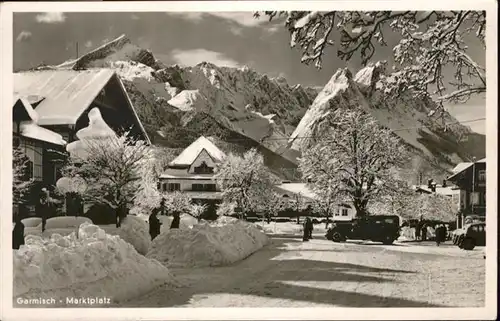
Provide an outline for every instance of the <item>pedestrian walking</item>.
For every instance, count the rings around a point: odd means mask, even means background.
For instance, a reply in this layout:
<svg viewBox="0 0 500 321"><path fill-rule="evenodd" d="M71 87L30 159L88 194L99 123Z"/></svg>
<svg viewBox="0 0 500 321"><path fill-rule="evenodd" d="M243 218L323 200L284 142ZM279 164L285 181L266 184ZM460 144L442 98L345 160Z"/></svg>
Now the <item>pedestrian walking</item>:
<svg viewBox="0 0 500 321"><path fill-rule="evenodd" d="M149 224L149 232L152 240L157 237L160 233L161 226L162 224L158 218L157 215L160 209L156 208L154 208L148 220Z"/></svg>
<svg viewBox="0 0 500 321"><path fill-rule="evenodd" d="M12 244L13 249L17 250L21 247L20 246L25 244L24 235L25 226L24 225L21 220L21 216L16 214L15 219L15 225L13 229L13 236L12 234L13 239Z"/></svg>
<svg viewBox="0 0 500 321"><path fill-rule="evenodd" d="M174 211L173 214L173 219L170 228L171 229L177 228L178 229L180 225L180 213L178 211Z"/></svg>
<svg viewBox="0 0 500 321"><path fill-rule="evenodd" d="M42 219L42 234L45 230L46 224L49 214L50 198L48 190L44 187L45 188L42 188L39 194L39 198L36 207L35 212L36 210L36 215Z"/></svg>
<svg viewBox="0 0 500 321"><path fill-rule="evenodd" d="M307 222L307 217L304 221L303 226L303 241L309 241L309 234Z"/></svg>
<svg viewBox="0 0 500 321"><path fill-rule="evenodd" d="M421 233L422 225L420 221L415 225L415 240L420 241L421 239Z"/></svg>
<svg viewBox="0 0 500 321"><path fill-rule="evenodd" d="M435 237L436 245L439 247L443 240L443 228L442 224L438 224L435 229Z"/></svg>
<svg viewBox="0 0 500 321"><path fill-rule="evenodd" d="M312 232L314 228L314 226L312 221L308 216L306 219L306 224L308 236L308 239L312 239Z"/></svg>
<svg viewBox="0 0 500 321"><path fill-rule="evenodd" d="M421 229L421 241L426 241L427 237L427 224L425 223L423 223Z"/></svg>

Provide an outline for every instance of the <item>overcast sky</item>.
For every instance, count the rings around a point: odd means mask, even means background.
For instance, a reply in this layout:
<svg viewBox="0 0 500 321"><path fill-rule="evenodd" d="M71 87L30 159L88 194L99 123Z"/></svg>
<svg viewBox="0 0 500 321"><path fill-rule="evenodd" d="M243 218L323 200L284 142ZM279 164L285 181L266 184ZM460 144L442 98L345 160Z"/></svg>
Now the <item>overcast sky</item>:
<svg viewBox="0 0 500 321"><path fill-rule="evenodd" d="M140 13L15 13L14 18L14 69L26 69L43 63L50 64L60 63L76 56L76 45L78 41L80 55L93 49L106 42L124 34L135 44L143 48L151 50L157 58L168 64L193 65L203 61L208 61L221 66L249 66L272 77L280 75L285 77L290 85L299 84L314 86L323 86L338 68L349 67L354 71L360 66L358 58L346 63L337 57L333 48L325 53L322 71L300 63L300 52L289 47L289 34L280 22L268 22L266 18L254 19L251 12L175 13ZM484 117L485 113L485 97L476 97L464 105L451 106L450 110L460 121ZM481 47L472 45L471 56L481 64L485 64L485 52ZM392 46L389 40L389 47L379 49L374 60L390 59ZM484 121L466 124L477 132L484 133Z"/></svg>

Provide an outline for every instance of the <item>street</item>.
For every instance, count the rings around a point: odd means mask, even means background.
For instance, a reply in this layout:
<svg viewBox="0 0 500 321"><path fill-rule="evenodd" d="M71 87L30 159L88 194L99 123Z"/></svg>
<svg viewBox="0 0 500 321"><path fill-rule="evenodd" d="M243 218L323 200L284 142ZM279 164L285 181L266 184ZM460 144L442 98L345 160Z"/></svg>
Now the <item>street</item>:
<svg viewBox="0 0 500 321"><path fill-rule="evenodd" d="M171 269L180 284L179 288L161 287L146 295L117 305L121 307L479 307L484 305L485 287L485 262L482 249L478 248L473 251L463 251L448 243L438 247L432 242L418 243L400 243L388 246L367 242L332 243L319 236L307 243L297 238L272 238L270 244L245 260L231 266L194 269Z"/></svg>

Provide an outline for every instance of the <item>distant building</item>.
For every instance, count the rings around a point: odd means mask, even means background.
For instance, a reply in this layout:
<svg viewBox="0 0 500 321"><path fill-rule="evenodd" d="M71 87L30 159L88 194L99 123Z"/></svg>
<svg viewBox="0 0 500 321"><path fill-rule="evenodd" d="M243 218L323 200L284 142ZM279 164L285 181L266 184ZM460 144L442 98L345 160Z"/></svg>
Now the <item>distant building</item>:
<svg viewBox="0 0 500 321"><path fill-rule="evenodd" d="M213 143L208 139L202 136L181 152L168 166L164 173L159 176L159 188L161 191L168 192L180 191L190 196L193 201L205 204L209 206L209 210L215 210L215 206L222 201L222 194L214 179L214 171L216 167L223 159L226 155Z"/></svg>
<svg viewBox="0 0 500 321"><path fill-rule="evenodd" d="M301 195L304 199L306 206L311 205L316 197L317 197L315 193L308 188L306 183L299 183L285 182L277 186L277 191L284 197L293 203L296 195ZM352 205L346 204L340 204L336 206L331 218L334 221L349 221L356 217L356 211Z"/></svg>
<svg viewBox="0 0 500 321"><path fill-rule="evenodd" d="M475 216L483 220L485 219L486 211L486 159L482 159L475 162L460 163L453 169L453 175L449 176L447 179L457 185L460 191L460 214L457 219L457 227L461 228L469 217Z"/></svg>

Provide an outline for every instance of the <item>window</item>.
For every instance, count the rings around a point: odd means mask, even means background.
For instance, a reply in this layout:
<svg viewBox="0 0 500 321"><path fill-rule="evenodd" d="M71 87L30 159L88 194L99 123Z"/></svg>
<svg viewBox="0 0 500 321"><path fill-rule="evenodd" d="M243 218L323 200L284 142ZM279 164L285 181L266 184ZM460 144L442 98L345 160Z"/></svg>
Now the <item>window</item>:
<svg viewBox="0 0 500 321"><path fill-rule="evenodd" d="M474 192L470 194L470 202L471 206L472 204L475 205L479 205L480 195L479 197L479 192Z"/></svg>
<svg viewBox="0 0 500 321"><path fill-rule="evenodd" d="M199 167L194 167L194 172L198 174L211 174L214 172L213 167L209 167L206 163L207 162L202 162Z"/></svg>
<svg viewBox="0 0 500 321"><path fill-rule="evenodd" d="M43 150L41 145L26 141L25 146L25 155L29 158L29 162L28 166L29 168L30 176L35 180L41 181L43 174L42 170L43 162Z"/></svg>
<svg viewBox="0 0 500 321"><path fill-rule="evenodd" d="M486 179L486 171L484 170L479 170L478 173L478 181L484 182Z"/></svg>
<svg viewBox="0 0 500 321"><path fill-rule="evenodd" d="M216 184L192 184L192 190L195 191L216 191Z"/></svg>
<svg viewBox="0 0 500 321"><path fill-rule="evenodd" d="M337 209L335 212L334 216L340 216L340 209Z"/></svg>
<svg viewBox="0 0 500 321"><path fill-rule="evenodd" d="M166 190L171 191L180 191L180 183L168 183L166 187Z"/></svg>
<svg viewBox="0 0 500 321"><path fill-rule="evenodd" d="M342 216L348 216L348 209L343 208L342 211Z"/></svg>

